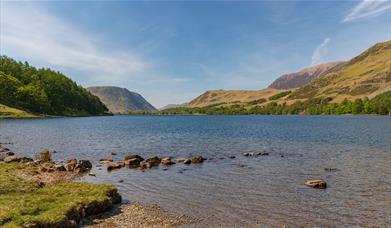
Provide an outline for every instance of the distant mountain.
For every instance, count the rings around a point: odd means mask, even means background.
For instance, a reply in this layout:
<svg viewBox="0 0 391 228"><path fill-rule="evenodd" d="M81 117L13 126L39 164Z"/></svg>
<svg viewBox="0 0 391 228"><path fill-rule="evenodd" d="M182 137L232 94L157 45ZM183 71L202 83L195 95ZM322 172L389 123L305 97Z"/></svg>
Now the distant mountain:
<svg viewBox="0 0 391 228"><path fill-rule="evenodd" d="M162 110L174 108L187 106L186 105L189 103L184 103L182 104L169 104L158 109L161 111Z"/></svg>
<svg viewBox="0 0 391 228"><path fill-rule="evenodd" d="M280 89L289 89L301 87L307 84L314 79L336 66L343 63L342 61L337 61L339 62L333 62L322 64L304 69L298 72L293 73L285 74L276 79L269 87L269 88Z"/></svg>
<svg viewBox="0 0 391 228"><path fill-rule="evenodd" d="M140 94L130 91L125 88L114 87L110 86L102 86L98 87L90 87L86 89L99 98L108 108L110 112L115 113L128 113L134 111L157 111L157 109L144 99Z"/></svg>
<svg viewBox="0 0 391 228"><path fill-rule="evenodd" d="M257 100L263 99L267 99L272 96L282 92L285 90L280 90L269 88L261 90L213 90L207 91L201 95L194 99L188 103L187 107L203 107L211 105L219 104L224 103L233 103L237 102L242 103Z"/></svg>
<svg viewBox="0 0 391 228"><path fill-rule="evenodd" d="M390 41L379 43L373 46L361 54L348 61L337 66L324 73L306 85L294 91L287 99L303 99L327 97L332 98L332 101L338 103L345 99L352 100L367 97L370 99L381 93L391 90L391 39Z"/></svg>

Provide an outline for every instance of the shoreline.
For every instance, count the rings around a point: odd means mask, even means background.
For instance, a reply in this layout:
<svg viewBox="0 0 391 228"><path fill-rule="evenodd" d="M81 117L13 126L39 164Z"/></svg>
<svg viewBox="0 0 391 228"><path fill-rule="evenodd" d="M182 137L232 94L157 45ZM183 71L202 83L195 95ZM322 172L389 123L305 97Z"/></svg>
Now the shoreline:
<svg viewBox="0 0 391 228"><path fill-rule="evenodd" d="M110 184L97 184L86 182L74 182L76 178L85 175L89 175L89 170L93 167L88 160L70 160L64 164L74 162L74 166L64 166L62 161L56 163L51 160L52 151L45 150L40 153L38 160L26 157L18 157L7 148L0 144L0 212L0 226L9 227L21 226L36 227L120 227L128 226L137 227L174 227L195 222L188 217L167 212L156 205L142 205L136 202L130 204L122 203L122 198L116 187ZM25 212L33 209L32 215ZM21 205L16 208L11 205Z"/></svg>

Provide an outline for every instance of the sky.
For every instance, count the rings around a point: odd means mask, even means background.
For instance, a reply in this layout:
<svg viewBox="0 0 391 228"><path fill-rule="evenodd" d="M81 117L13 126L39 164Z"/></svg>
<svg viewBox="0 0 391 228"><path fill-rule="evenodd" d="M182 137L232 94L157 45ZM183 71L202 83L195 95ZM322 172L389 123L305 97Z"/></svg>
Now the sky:
<svg viewBox="0 0 391 228"><path fill-rule="evenodd" d="M26 61L37 67L48 67L62 72L82 86L120 86L139 93L157 108L169 104L177 104L189 101L207 90L216 89L263 89L282 74L298 71L309 66L331 61L348 60L376 43L391 39L391 1L200 1L38 1L10 2L0 0L0 54L9 56L19 61Z"/></svg>

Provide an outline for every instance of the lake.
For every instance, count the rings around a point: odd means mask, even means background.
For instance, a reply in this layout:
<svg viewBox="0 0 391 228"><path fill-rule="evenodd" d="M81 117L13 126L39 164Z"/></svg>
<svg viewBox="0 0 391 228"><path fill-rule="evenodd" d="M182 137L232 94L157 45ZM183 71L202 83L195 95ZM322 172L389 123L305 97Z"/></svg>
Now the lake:
<svg viewBox="0 0 391 228"><path fill-rule="evenodd" d="M56 149L55 160L63 160L73 158L90 160L95 166L101 158L112 157L118 161L128 154L138 154L144 157L155 155L176 157L201 155L212 159L202 164L194 165L175 164L166 171L161 167L143 172L139 170L124 168L108 173L104 167L100 170L94 166L93 172L98 173L96 177L83 176L80 180L86 181L115 183L123 197L131 202L140 202L146 204L156 203L164 209L196 218L201 226L295 226L365 226L376 225L385 227L391 225L391 118L386 116L114 116L108 117L60 118L29 120L0 120L0 141L19 155L32 156L44 148ZM324 190L310 188L303 185L305 179L325 179L329 187ZM245 157L240 154L246 151L256 151L269 152L270 156ZM325 167L338 169L333 172L325 172ZM228 159L229 155L235 155L236 159ZM124 183L117 183L121 178ZM112 156L112 151L118 155Z"/></svg>

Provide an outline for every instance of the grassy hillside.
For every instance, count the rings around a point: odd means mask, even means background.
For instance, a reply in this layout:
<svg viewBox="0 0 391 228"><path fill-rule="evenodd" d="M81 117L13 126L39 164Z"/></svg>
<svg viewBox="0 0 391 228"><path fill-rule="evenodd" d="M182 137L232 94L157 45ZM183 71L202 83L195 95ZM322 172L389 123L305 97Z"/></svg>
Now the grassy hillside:
<svg viewBox="0 0 391 228"><path fill-rule="evenodd" d="M40 116L29 113L25 111L14 108L13 108L0 104L0 119L17 118L39 118Z"/></svg>
<svg viewBox="0 0 391 228"><path fill-rule="evenodd" d="M391 90L391 41L386 41L388 42L379 43L373 46L358 56L347 62L335 68L331 71L322 75L305 86L296 90L289 96L289 100L299 99L322 98L328 97L333 99L332 101L337 103L341 102L345 99L352 100L359 98L363 99L365 97L371 98L383 92Z"/></svg>
<svg viewBox="0 0 391 228"><path fill-rule="evenodd" d="M268 88L261 90L214 90L208 91L188 103L187 107L193 108L196 107L204 107L218 104L227 103L244 103L252 101L264 99L268 100L268 98L279 93L283 92L285 90L280 90Z"/></svg>
<svg viewBox="0 0 391 228"><path fill-rule="evenodd" d="M306 68L298 72L293 73L285 74L276 79L269 87L269 88L280 89L289 89L301 87L307 84L311 81L316 78L333 68L343 63L344 62L329 62L331 63L327 63L314 66Z"/></svg>
<svg viewBox="0 0 391 228"><path fill-rule="evenodd" d="M38 69L29 65L28 63L17 62L14 60L5 56L0 56L0 103L12 107L16 107L36 113L54 115L65 115L69 116L78 115L100 115L105 113L107 109L103 103L96 97L61 73L48 69Z"/></svg>
<svg viewBox="0 0 391 228"><path fill-rule="evenodd" d="M144 99L140 94L130 91L125 88L114 87L110 86L103 86L99 87L91 87L87 88L90 92L99 98L108 108L110 112L115 113L125 113L143 111L156 111L157 109Z"/></svg>

